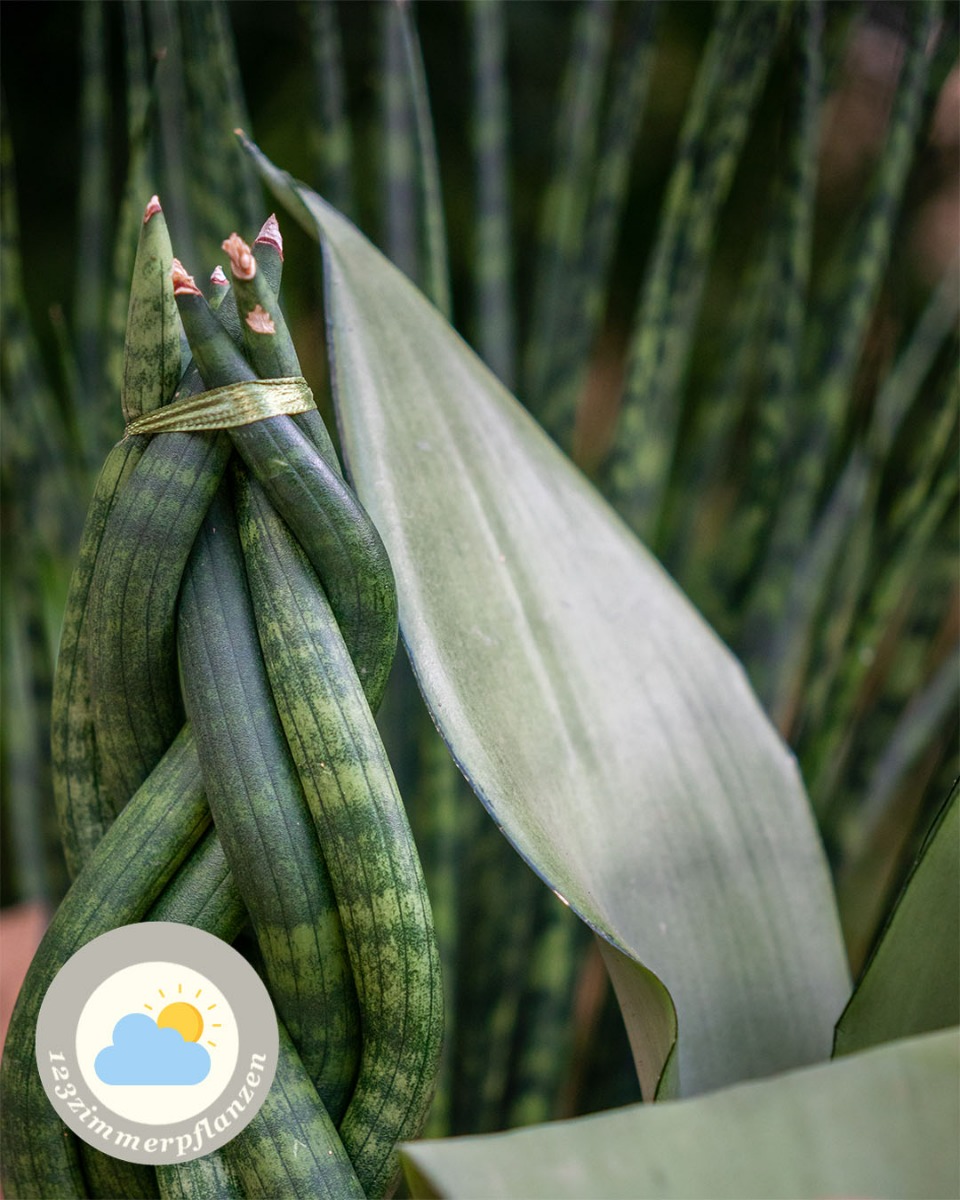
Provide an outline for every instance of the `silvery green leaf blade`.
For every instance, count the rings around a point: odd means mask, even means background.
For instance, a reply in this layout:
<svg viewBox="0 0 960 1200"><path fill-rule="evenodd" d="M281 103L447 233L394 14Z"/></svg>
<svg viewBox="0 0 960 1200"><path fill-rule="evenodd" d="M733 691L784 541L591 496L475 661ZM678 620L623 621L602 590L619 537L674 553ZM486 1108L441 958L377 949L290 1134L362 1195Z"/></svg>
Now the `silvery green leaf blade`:
<svg viewBox="0 0 960 1200"><path fill-rule="evenodd" d="M501 1200L576 1200L589 1195L610 1200L681 1200L794 1200L798 1197L944 1198L957 1196L960 1184L955 1134L960 1120L960 1040L956 1029L894 1043L865 1053L690 1100L652 1106L635 1105L594 1116L490 1136L448 1139L409 1145L402 1151L412 1194L421 1197L497 1197Z"/></svg>
<svg viewBox="0 0 960 1200"><path fill-rule="evenodd" d="M390 553L398 585L404 639L432 714L465 775L511 843L551 887L628 961L657 976L673 998L679 1019L679 1088L686 1095L825 1058L850 985L826 863L794 760L761 712L741 668L654 559L434 308L345 218L250 148L265 179L323 244L328 331L342 440L352 478ZM643 973L620 972L620 1006L644 1016L665 998ZM650 1095L663 1062L645 1066L640 1078Z"/></svg>

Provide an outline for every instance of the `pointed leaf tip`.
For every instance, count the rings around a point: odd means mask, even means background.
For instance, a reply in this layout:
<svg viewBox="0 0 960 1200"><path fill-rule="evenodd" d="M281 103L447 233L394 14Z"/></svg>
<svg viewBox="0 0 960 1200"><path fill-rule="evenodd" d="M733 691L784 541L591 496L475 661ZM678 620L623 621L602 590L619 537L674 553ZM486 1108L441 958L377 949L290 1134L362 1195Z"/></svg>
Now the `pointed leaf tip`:
<svg viewBox="0 0 960 1200"><path fill-rule="evenodd" d="M268 244L274 246L282 261L283 257L283 242L275 212L272 213L264 223L254 243Z"/></svg>
<svg viewBox="0 0 960 1200"><path fill-rule="evenodd" d="M229 282L221 266L217 265L211 274L210 279L211 284L218 287L229 286Z"/></svg>
<svg viewBox="0 0 960 1200"><path fill-rule="evenodd" d="M119 382L121 406L125 422L130 423L168 402L179 380L181 363L179 325L171 276L172 246L158 197L154 194L144 210L130 282L127 320Z"/></svg>
<svg viewBox="0 0 960 1200"><path fill-rule="evenodd" d="M236 279L245 281L254 279L256 272L256 263L249 245L234 231L223 243L221 247L230 259L231 271Z"/></svg>
<svg viewBox="0 0 960 1200"><path fill-rule="evenodd" d="M198 295L202 294L191 275L185 269L178 259L173 259L170 272L174 287L174 296L187 294Z"/></svg>

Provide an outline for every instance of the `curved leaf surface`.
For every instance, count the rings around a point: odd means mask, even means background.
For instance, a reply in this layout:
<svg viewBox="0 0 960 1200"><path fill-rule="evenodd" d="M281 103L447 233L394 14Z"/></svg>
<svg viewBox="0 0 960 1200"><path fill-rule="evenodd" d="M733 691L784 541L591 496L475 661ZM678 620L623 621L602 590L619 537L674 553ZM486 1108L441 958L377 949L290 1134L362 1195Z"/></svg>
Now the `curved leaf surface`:
<svg viewBox="0 0 960 1200"><path fill-rule="evenodd" d="M553 889L622 954L656 974L672 995L679 1019L678 1082L684 1094L826 1058L849 984L830 879L795 762L765 718L739 666L651 555L426 299L342 215L254 152L263 176L323 246L328 330L342 440L352 479L388 547L399 589L402 632L426 701L459 766L512 844ZM621 972L620 1004L643 1013L656 1004L662 1029L666 997L641 971L631 1006L629 972ZM642 1080L648 1096L660 1064Z"/></svg>
<svg viewBox="0 0 960 1200"><path fill-rule="evenodd" d="M861 979L837 1026L834 1052L839 1056L899 1038L960 1024L960 806L956 787L923 845L921 853Z"/></svg>
<svg viewBox="0 0 960 1200"><path fill-rule="evenodd" d="M952 1030L896 1043L847 1058L691 1100L655 1105L635 1105L608 1113L501 1134L407 1145L401 1153L414 1197L497 1197L501 1200L579 1200L586 1196L617 1198L772 1200L802 1197L945 1198L960 1195L960 1165L956 1151L956 1133L960 1119L960 1031Z"/></svg>

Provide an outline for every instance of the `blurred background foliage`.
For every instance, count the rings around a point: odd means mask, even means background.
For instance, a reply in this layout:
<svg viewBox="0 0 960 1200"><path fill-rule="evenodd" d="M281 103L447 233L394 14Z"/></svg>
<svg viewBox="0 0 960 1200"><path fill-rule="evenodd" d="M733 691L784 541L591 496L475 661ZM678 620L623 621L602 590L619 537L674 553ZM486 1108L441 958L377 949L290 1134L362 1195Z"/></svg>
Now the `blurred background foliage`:
<svg viewBox="0 0 960 1200"><path fill-rule="evenodd" d="M116 375L137 226L148 195L159 190L177 254L200 280L220 261L219 242L235 228L249 239L270 210L231 134L241 124L273 160L335 202L424 289L651 546L743 662L770 715L797 753L831 860L853 967L860 967L918 845L957 775L957 282L960 113L956 9L925 2L841 3L452 0L409 7L373 0L324 3L6 2L3 7L2 347L3 901L56 900L64 886L47 779L49 690L65 591L96 469L122 428ZM510 850L459 780L401 664L380 718L423 855L445 961L451 1017L444 1077L429 1133L481 1131L637 1099L622 1028L590 939ZM306 376L329 413L318 255L282 212L286 251L284 300Z"/></svg>

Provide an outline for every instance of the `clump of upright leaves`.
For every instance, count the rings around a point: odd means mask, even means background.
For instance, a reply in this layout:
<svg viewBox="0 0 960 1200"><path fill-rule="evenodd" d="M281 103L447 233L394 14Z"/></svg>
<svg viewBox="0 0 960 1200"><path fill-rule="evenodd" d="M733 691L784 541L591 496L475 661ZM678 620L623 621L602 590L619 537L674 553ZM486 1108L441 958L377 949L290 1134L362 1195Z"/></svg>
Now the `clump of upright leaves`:
<svg viewBox="0 0 960 1200"><path fill-rule="evenodd" d="M216 310L172 255L164 217L155 196L144 213L132 287L121 396L127 434L110 452L91 505L71 590L57 674L54 763L61 828L75 882L31 967L12 1019L3 1068L5 1185L13 1194L144 1195L216 1185L219 1195L278 1194L293 1185L299 1194L362 1197L390 1195L399 1173L397 1142L417 1135L428 1113L440 1048L444 1007L429 901L397 788L374 722L396 646L396 600L390 565L375 528L342 477L338 459L305 382L277 298L283 251L276 220L269 219L252 249L235 234L225 242L234 285L227 297L216 283ZM47 986L69 955L118 923L178 916L233 941L245 922L245 908L280 1025L278 1083L261 1112L209 1163L154 1170L100 1153L64 1133L32 1066L36 1019ZM181 375L179 313L194 360ZM109 888L109 903L95 907L100 886ZM296 1128L305 1143L282 1136Z"/></svg>
<svg viewBox="0 0 960 1200"><path fill-rule="evenodd" d="M949 303L914 313L905 245L931 163L923 138L937 90L955 58L955 29L934 4L877 11L824 5L580 5L555 13L493 3L389 12L331 3L273 11L270 35L255 46L258 64L290 25L280 95L291 96L311 29L320 103L293 133L279 103L252 113L268 144L293 152L304 134L319 151L319 191L350 216L374 210L383 147L405 159L389 190L390 221L411 230L410 274L442 303L440 230L446 217L456 314L475 312L468 326L489 365L512 387L518 362L537 362L543 386L520 392L567 450L606 444L599 415L613 409L631 317L630 294L643 274L630 362L647 361L663 395L641 414L656 436L635 440L637 372L617 438L614 461L648 471L657 551L717 630L738 652L800 760L839 885L845 932L856 965L867 954L904 866L950 779L957 702L956 629L949 611L955 559L956 346ZM609 1105L630 1065L618 1026L591 1049L584 1030L599 1027L575 920L535 879L471 802L421 707L410 681L395 680L382 723L410 805L451 971L448 1057L433 1132L501 1127L532 1114L558 1113L604 1052L617 1064L593 1095ZM227 211L244 227L254 213L228 130L248 123L237 101L227 7L125 4L130 121L146 111L143 91L161 49L143 153L137 204L119 216L110 309L123 315L137 209L159 178L186 258L209 257ZM838 218L822 149L837 101L864 45L887 47L894 86L865 184ZM60 324L60 374L71 380L68 420L85 434L87 470L117 432L114 395L88 395L78 383L70 313ZM28 694L27 656L11 634L4 660L6 697ZM30 753L16 762L30 776L41 741L29 708L9 703ZM556 91L535 113L519 101L568 54ZM380 108L370 103L370 82L392 38L391 70ZM546 180L526 160L555 118ZM476 120L460 127L470 59L476 61ZM578 971L577 1048L562 1101L574 991ZM118 31L121 8L108 6L86 22ZM751 35L773 20L780 32L751 56ZM680 145L666 145L672 106L682 103ZM436 162L425 102L427 89L440 122ZM51 587L44 608L54 629L63 593ZM674 209L685 196L702 219L687 226ZM661 361L638 354L641 343L676 349ZM62 486L54 468L26 483ZM473 145L476 202L465 200ZM313 319L288 296L292 323ZM88 35L88 62L109 62ZM524 237L542 213L536 248ZM17 728L5 724L4 763ZM90 489L82 469L71 495ZM541 314L525 329L516 312Z"/></svg>

